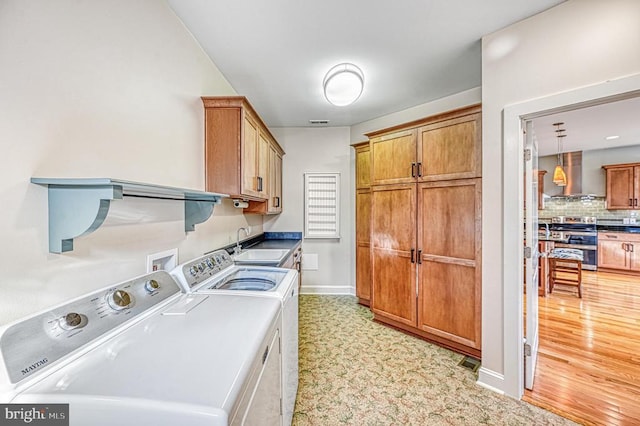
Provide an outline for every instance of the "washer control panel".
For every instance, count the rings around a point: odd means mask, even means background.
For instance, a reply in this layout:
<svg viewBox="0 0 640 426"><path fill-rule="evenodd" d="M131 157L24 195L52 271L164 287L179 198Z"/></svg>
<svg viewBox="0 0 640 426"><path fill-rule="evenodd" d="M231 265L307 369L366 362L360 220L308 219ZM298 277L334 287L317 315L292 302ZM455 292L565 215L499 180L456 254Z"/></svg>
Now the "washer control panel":
<svg viewBox="0 0 640 426"><path fill-rule="evenodd" d="M226 250L217 250L183 265L181 273L182 273L182 277L189 287L190 289L221 271L235 264L231 256Z"/></svg>
<svg viewBox="0 0 640 426"><path fill-rule="evenodd" d="M157 271L150 274L97 291L4 328L0 337L0 352L9 381L15 384L98 338L141 315L174 295L180 293L180 288L172 277L165 271ZM0 370L0 380L4 377Z"/></svg>

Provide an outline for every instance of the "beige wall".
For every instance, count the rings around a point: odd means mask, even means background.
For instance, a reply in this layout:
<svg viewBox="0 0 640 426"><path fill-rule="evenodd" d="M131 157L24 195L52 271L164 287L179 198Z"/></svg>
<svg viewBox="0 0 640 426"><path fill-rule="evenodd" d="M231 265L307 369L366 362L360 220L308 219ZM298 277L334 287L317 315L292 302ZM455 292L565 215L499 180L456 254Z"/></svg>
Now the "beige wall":
<svg viewBox="0 0 640 426"><path fill-rule="evenodd" d="M149 223L101 227L95 233L75 239L75 250L64 254L48 254L46 189L29 183L30 177L108 177L204 190L203 145L203 112L199 96L235 94L233 89L164 2L115 0L90 2L33 0L27 2L7 0L0 4L0 166L0 234L3 246L0 261L0 324L98 288L145 273L146 255L177 247L183 261L234 240L236 227L251 224L257 234L262 228L261 216L243 216L227 202L217 207L212 218L196 227L196 231L185 236L181 202L115 201L121 216L129 216L137 223L141 211L160 213Z"/></svg>
<svg viewBox="0 0 640 426"><path fill-rule="evenodd" d="M517 206L518 199L512 199L512 193L505 195L505 182L514 182L515 194L522 175L513 167L503 161L505 156L518 163L517 146L511 143L518 138L504 138L502 113L505 107L640 73L640 3L636 0L571 0L554 8L483 38L482 90L483 112L483 362L479 382L516 397L518 393L516 373L521 360L507 349L522 344L511 338L521 319L512 315L512 307L518 305L517 292L505 289L520 289L522 284L513 279L520 268L517 255L521 250L516 238L507 238L510 245L505 245L504 238L511 234L517 236L522 227L515 215L504 218L503 201ZM513 341L505 342L505 334Z"/></svg>
<svg viewBox="0 0 640 426"><path fill-rule="evenodd" d="M354 214L353 198L355 193L353 189L351 166L351 153L352 149L349 145L349 127L334 127L332 128L271 128L272 132L286 152L283 168L283 213L275 217L265 219L264 231L304 231L304 172L335 172L340 173L341 186L340 191L340 239L304 239L302 244L303 252L303 268L308 268L310 257L317 257L317 269L303 269L302 293L333 294L355 294L353 280L354 262L351 254L354 232L352 226Z"/></svg>

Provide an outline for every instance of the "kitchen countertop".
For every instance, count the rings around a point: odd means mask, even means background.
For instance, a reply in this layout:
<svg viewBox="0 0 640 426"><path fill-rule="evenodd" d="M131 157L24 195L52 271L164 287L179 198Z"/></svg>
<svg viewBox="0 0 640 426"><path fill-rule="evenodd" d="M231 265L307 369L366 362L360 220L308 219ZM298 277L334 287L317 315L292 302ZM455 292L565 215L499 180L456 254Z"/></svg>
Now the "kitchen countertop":
<svg viewBox="0 0 640 426"><path fill-rule="evenodd" d="M640 222L633 224L625 224L622 219L597 219L596 228L598 232L617 232L636 233L640 233ZM551 218L539 218L539 224L542 225L547 224L551 224ZM539 238L540 241L547 239ZM544 229L544 227L540 227L539 229ZM547 241L553 241L552 239Z"/></svg>

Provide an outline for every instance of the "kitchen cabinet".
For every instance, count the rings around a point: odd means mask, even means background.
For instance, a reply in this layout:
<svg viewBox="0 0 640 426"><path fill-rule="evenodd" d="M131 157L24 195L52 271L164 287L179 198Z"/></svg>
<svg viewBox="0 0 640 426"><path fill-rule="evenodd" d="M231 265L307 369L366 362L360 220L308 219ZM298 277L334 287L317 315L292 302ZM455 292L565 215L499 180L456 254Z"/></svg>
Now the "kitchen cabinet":
<svg viewBox="0 0 640 426"><path fill-rule="evenodd" d="M540 170L539 169L537 179L538 177L538 210L544 209L544 175L548 172L545 170Z"/></svg>
<svg viewBox="0 0 640 426"><path fill-rule="evenodd" d="M245 97L235 96L233 97L202 97L205 110L205 183L208 190L215 189L220 192L227 193L233 198L253 201L245 212L252 213L281 213L281 184L281 163L284 152Z"/></svg>
<svg viewBox="0 0 640 426"><path fill-rule="evenodd" d="M356 160L356 295L360 304L370 306L371 290L371 257L370 246L371 197L370 184L370 156L369 141L354 145Z"/></svg>
<svg viewBox="0 0 640 426"><path fill-rule="evenodd" d="M599 270L614 270L617 272L636 274L640 274L640 256L638 253L640 250L640 235L636 234L617 232L600 232L598 235L598 266Z"/></svg>
<svg viewBox="0 0 640 426"><path fill-rule="evenodd" d="M479 148L481 144L479 106L469 108L408 124L417 127L407 129L395 128L388 133L380 132L371 135L371 243L372 281L371 306L375 319L466 354L479 357L481 352L481 188ZM411 162L402 175L395 152L403 156L412 140L418 141L419 160ZM454 159L455 146L462 148L464 159Z"/></svg>
<svg viewBox="0 0 640 426"><path fill-rule="evenodd" d="M539 249L540 256L538 260L538 295L545 298L549 290L549 265L548 254L553 250L554 246L554 241L539 241L538 245Z"/></svg>
<svg viewBox="0 0 640 426"><path fill-rule="evenodd" d="M626 164L603 165L602 167L606 172L606 203L608 210L620 209L624 210L635 209L639 209L640 189L640 163L630 163Z"/></svg>
<svg viewBox="0 0 640 426"><path fill-rule="evenodd" d="M473 106L410 123L399 128L394 128L368 134L370 138L372 168L371 177L371 185L379 185L481 177L481 144L476 143L481 139L481 119L480 106Z"/></svg>

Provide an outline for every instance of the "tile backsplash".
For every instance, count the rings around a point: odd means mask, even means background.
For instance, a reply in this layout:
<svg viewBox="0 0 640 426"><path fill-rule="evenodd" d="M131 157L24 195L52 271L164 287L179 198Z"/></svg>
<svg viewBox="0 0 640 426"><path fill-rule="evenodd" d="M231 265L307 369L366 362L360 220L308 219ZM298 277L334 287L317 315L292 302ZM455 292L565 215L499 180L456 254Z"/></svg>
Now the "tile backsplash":
<svg viewBox="0 0 640 426"><path fill-rule="evenodd" d="M597 197L589 200L582 200L579 198L549 198L544 200L544 209L538 211L540 218L548 218L556 216L594 216L600 219L622 219L628 217L640 217L640 210L607 210L605 207L605 197Z"/></svg>

